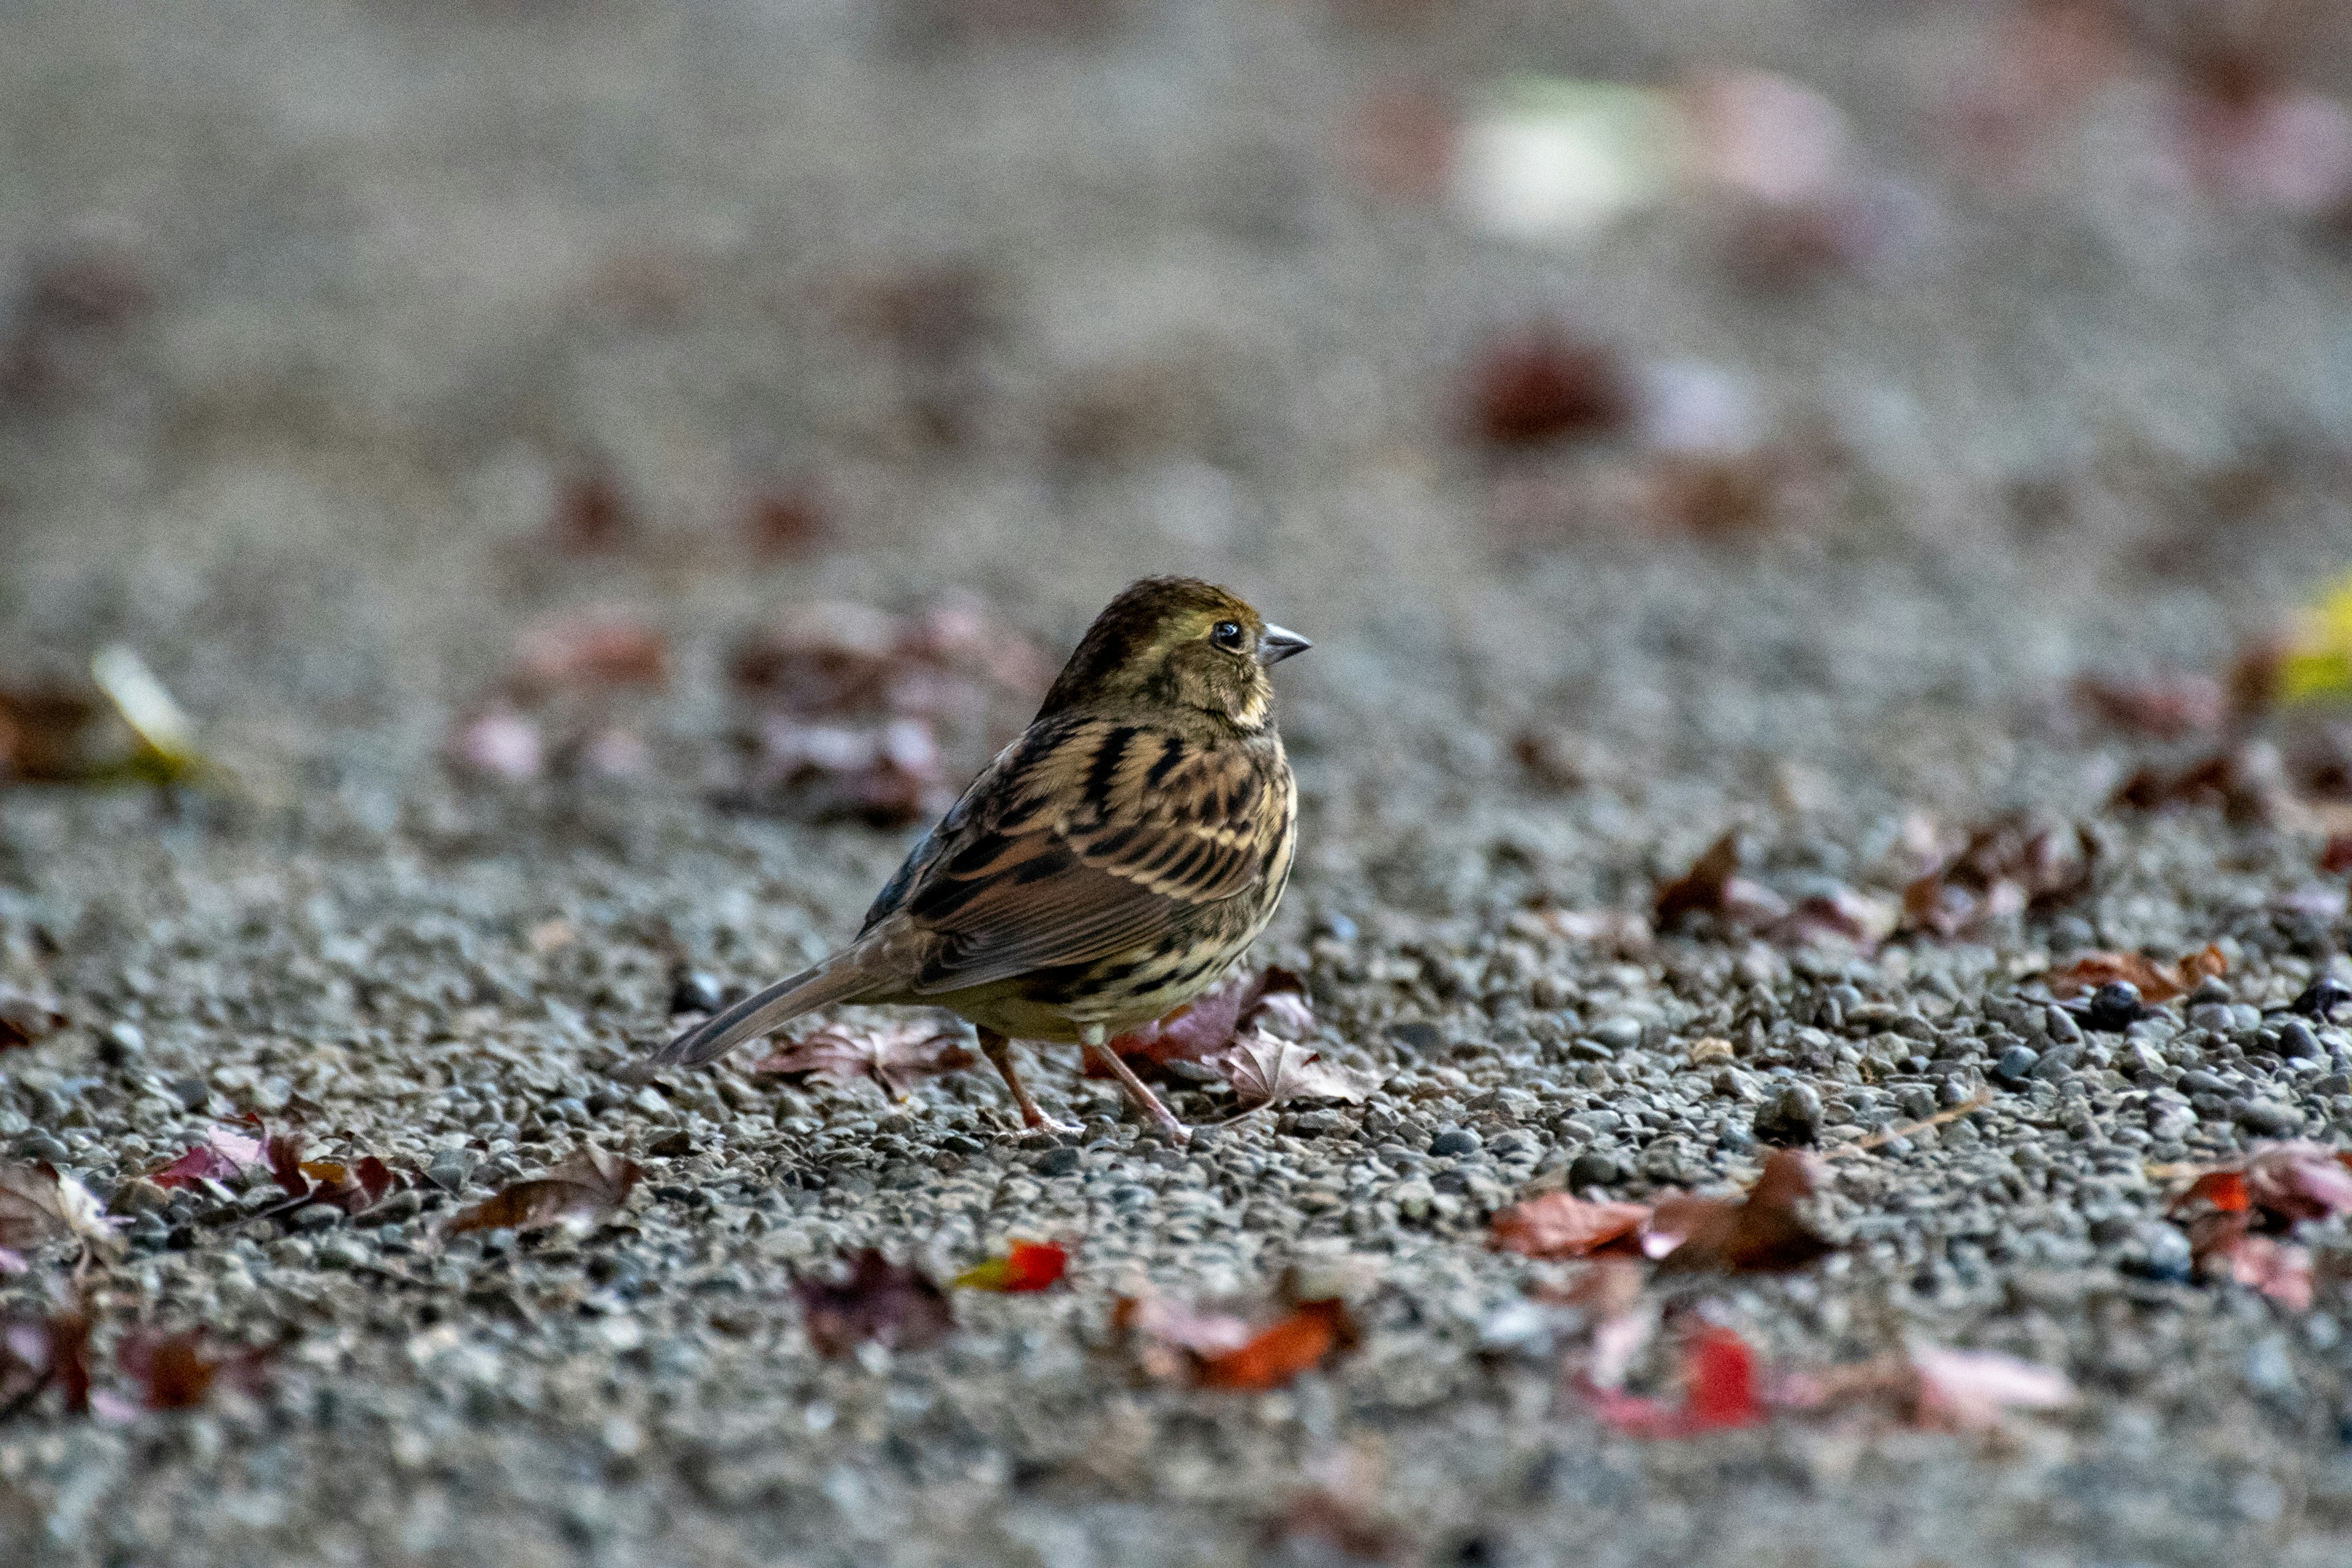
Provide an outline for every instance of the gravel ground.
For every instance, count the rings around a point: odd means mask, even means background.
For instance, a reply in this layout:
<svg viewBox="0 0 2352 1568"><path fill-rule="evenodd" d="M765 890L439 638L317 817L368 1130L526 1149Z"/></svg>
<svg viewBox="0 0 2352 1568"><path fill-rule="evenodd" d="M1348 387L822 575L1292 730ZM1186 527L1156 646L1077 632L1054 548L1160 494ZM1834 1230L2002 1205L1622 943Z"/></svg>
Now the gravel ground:
<svg viewBox="0 0 2352 1568"><path fill-rule="evenodd" d="M0 1063L0 1141L77 1173L132 1223L79 1280L100 1338L149 1322L273 1348L267 1390L108 1423L37 1402L0 1424L0 1555L20 1563L2339 1563L2352 1557L2347 1236L2324 1224L2313 1310L2192 1279L2154 1165L2223 1159L2266 1134L2352 1140L2352 1036L2323 1026L2289 1056L2259 1016L2344 964L2345 919L2311 900L2317 830L2105 806L2131 768L2196 756L2089 723L2064 699L2078 672L2219 668L2345 558L2346 277L2326 232L2205 204L2162 164L2150 84L2111 86L1995 192L1942 174L1926 113L1979 36L1975 12L1920 6L964 5L656 7L621 4L128 7L104 30L47 5L0 4L0 257L19 373L0 402L0 674L71 667L113 638L142 649L243 780L232 796L18 787L0 795L0 984L58 999L71 1024ZM1121 1120L1110 1089L1048 1059L1033 1080L1087 1127L1066 1147L1024 1142L984 1073L882 1092L713 1071L631 1090L604 1072L666 1029L677 967L758 984L848 935L908 834L730 807L728 650L795 605L968 604L1056 653L1129 577L1180 568L1220 578L1318 644L1279 679L1306 803L1299 875L1260 957L1308 976L1320 1048L1383 1079L1363 1107L1280 1108L1173 1151ZM1480 237L1441 205L1367 195L1341 136L1364 92L1399 79L1462 90L1516 68L1663 79L1726 61L1792 71L1833 97L1935 216L1900 268L1762 296L1728 280L1707 209L1672 204L1586 249L1537 252ZM1486 1247L1486 1216L1532 1184L1635 1195L1752 1177L1762 1129L1843 1145L1990 1085L1987 1110L1834 1163L1823 1219L1845 1247L1804 1274L1662 1286L1740 1328L1778 1364L1818 1369L1929 1342L2003 1350L2064 1369L2081 1400L1969 1437L1828 1414L1678 1442L1612 1435L1569 1389L1525 1289L1559 1272ZM1495 464L1462 445L1464 368L1483 339L1550 316L1647 363L1700 361L1751 378L1780 450L1807 455L1779 525L1699 539L1643 510L1662 459L1628 442ZM1736 821L1781 893L1900 888L1912 818L1967 826L2019 805L2091 823L2104 851L2091 894L1960 938L1795 952L1708 926L1625 949L1567 937L1549 911L1633 910ZM546 616L617 605L667 630L670 682L616 710L652 753L634 776L491 784L452 773L442 742ZM1360 1342L1280 1392L1188 1392L1145 1379L1110 1325L1114 1295L1264 1293L1287 1270L1349 1297ZM961 1328L939 1349L826 1362L811 1350L791 1280L867 1244L946 1276L1016 1234L1077 1242L1067 1289L957 1300ZM244 1110L427 1177L356 1223L328 1208L238 1226L268 1194L168 1195L133 1180ZM2216 942L2227 992L2084 1041L2020 983L2086 947L2183 952ZM625 1211L583 1237L442 1236L445 1216L588 1139L646 1167ZM741 544L743 496L776 485L816 495L830 537L781 560ZM585 475L632 520L612 549L558 552L544 519ZM1275 1525L1315 1489L1346 1491L1374 1538L1320 1543ZM54 1251L0 1288L11 1313L43 1311L69 1272ZM950 328L877 329L873 300L950 300ZM101 302L58 326L37 280L63 275ZM985 754L986 725L950 738L951 772Z"/></svg>

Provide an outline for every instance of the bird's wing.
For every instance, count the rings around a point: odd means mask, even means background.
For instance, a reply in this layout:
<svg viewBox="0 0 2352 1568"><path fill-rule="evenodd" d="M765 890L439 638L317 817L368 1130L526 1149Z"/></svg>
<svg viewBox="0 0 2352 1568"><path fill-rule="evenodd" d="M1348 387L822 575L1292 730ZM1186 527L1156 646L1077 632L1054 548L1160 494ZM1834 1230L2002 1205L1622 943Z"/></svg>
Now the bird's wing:
<svg viewBox="0 0 2352 1568"><path fill-rule="evenodd" d="M1100 717L1072 716L1042 721L1002 754L913 852L868 914L868 929L896 915L919 936L922 960L912 990L935 994L1100 958L1143 944L1179 923L1186 910L1243 894L1264 879L1287 829L1287 804L1262 798L1270 786L1262 762L1244 743L1206 744L1160 728Z"/></svg>

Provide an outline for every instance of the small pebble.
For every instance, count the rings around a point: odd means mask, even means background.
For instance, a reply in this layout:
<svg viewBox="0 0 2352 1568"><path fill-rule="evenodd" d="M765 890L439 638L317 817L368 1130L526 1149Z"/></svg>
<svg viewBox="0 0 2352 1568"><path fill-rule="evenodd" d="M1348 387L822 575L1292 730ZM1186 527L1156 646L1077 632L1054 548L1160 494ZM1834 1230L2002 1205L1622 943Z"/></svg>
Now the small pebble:
<svg viewBox="0 0 2352 1568"><path fill-rule="evenodd" d="M1409 1054L1428 1055L1443 1050L1444 1037L1436 1026L1425 1021L1414 1020L1391 1025L1387 1031L1389 1040Z"/></svg>
<svg viewBox="0 0 2352 1568"><path fill-rule="evenodd" d="M1465 1129L1454 1128L1442 1131L1430 1142L1429 1153L1440 1157L1456 1157L1475 1155L1483 1149L1483 1142L1477 1133Z"/></svg>
<svg viewBox="0 0 2352 1568"><path fill-rule="evenodd" d="M2011 1087L2017 1087L2029 1080L2040 1058L2038 1053L2021 1044L2009 1047L2001 1053L1993 1067L1993 1075Z"/></svg>
<svg viewBox="0 0 2352 1568"><path fill-rule="evenodd" d="M1589 1151L1576 1157L1570 1167L1568 1180L1571 1189L1580 1190L1597 1186L1603 1187L1614 1185L1623 1179L1623 1170L1616 1159L1607 1152Z"/></svg>
<svg viewBox="0 0 2352 1568"><path fill-rule="evenodd" d="M2098 1032L2118 1033L2146 1015L2146 1009L2138 988L2129 982L2115 981L2099 986L2093 994L2079 1020L2083 1026Z"/></svg>
<svg viewBox="0 0 2352 1568"><path fill-rule="evenodd" d="M685 1014L716 1014L724 1005L722 989L715 977L704 972L683 969L674 976L668 1006L669 1014L674 1016Z"/></svg>
<svg viewBox="0 0 2352 1568"><path fill-rule="evenodd" d="M1051 1177L1069 1175L1078 1171L1082 1163L1080 1150L1069 1147L1058 1147L1045 1152L1035 1162L1034 1169L1041 1174Z"/></svg>
<svg viewBox="0 0 2352 1568"><path fill-rule="evenodd" d="M119 1068L131 1065L144 1057L145 1046L142 1034L136 1026L126 1022L116 1022L108 1026L99 1041L98 1053L101 1061L109 1067Z"/></svg>
<svg viewBox="0 0 2352 1568"><path fill-rule="evenodd" d="M1786 1145L1809 1145L1818 1141L1824 1116L1820 1096L1807 1084L1790 1084L1764 1102L1756 1114L1753 1127L1757 1137L1767 1142Z"/></svg>

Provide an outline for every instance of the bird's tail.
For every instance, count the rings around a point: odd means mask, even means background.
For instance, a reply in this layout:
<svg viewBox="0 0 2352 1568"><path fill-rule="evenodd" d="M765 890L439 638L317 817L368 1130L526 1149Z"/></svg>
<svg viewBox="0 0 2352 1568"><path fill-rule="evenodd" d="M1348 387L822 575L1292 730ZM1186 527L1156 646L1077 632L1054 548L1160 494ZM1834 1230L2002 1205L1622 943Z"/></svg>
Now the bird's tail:
<svg viewBox="0 0 2352 1568"><path fill-rule="evenodd" d="M851 998L872 984L859 949L852 948L778 983L685 1030L650 1056L618 1070L614 1076L640 1083L653 1073L669 1068L699 1066L715 1059L740 1043L769 1032L790 1020L830 1004Z"/></svg>

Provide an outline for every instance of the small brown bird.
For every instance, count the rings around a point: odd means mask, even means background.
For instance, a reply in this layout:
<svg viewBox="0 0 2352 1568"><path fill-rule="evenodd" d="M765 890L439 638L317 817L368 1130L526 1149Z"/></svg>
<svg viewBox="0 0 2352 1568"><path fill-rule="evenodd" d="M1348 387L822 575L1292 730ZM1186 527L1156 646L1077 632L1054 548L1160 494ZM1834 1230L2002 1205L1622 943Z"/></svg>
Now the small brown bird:
<svg viewBox="0 0 2352 1568"><path fill-rule="evenodd" d="M1295 858L1296 789L1273 716L1268 667L1311 646L1226 591L1192 578L1144 579L1119 594L1089 627L1024 733L999 754L918 845L878 896L850 947L681 1033L636 1070L699 1064L812 1010L836 1003L926 1005L949 1008L972 1023L1030 1129L1055 1129L1020 1079L1009 1041L1081 1042L1139 1108L1180 1142L1189 1132L1106 1043L1185 1004L1222 979L1273 916Z"/></svg>

